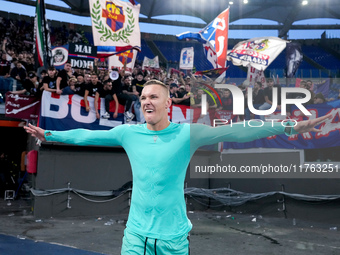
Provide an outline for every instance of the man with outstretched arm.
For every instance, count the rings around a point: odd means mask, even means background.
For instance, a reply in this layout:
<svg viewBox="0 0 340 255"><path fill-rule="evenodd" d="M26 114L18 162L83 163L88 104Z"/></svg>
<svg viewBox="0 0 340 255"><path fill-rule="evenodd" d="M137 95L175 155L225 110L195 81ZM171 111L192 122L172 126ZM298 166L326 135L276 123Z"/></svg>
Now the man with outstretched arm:
<svg viewBox="0 0 340 255"><path fill-rule="evenodd" d="M298 122L295 126L285 127L278 123L266 123L260 128L245 127L240 125L212 127L199 124L179 124L171 123L168 119L168 109L171 105L168 88L162 83L154 79L145 83L141 96L141 106L147 124L131 125L121 125L107 131L93 131L81 129L76 129L68 131L49 131L31 125L25 127L26 131L42 141L55 141L79 145L121 146L125 149L131 164L133 176L133 187L131 205L128 220L124 234L121 254L189 254L189 248L188 233L192 227L191 223L187 216L184 195L184 183L187 167L194 152L201 146L223 141L232 142L245 142L274 135L286 133L288 135L307 132L321 132L315 127L332 116L328 115L312 120Z"/></svg>

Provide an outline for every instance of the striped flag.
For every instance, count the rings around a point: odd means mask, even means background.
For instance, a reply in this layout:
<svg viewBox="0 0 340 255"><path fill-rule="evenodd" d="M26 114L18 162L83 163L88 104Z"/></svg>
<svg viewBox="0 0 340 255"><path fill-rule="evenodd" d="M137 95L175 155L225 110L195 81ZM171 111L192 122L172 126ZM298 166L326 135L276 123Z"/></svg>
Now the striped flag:
<svg viewBox="0 0 340 255"><path fill-rule="evenodd" d="M34 38L34 51L36 59L36 65L41 66L39 67L44 66L46 67L50 65L50 60L52 55L51 48L50 34L45 13L45 4L44 0L36 0L36 13L35 17Z"/></svg>

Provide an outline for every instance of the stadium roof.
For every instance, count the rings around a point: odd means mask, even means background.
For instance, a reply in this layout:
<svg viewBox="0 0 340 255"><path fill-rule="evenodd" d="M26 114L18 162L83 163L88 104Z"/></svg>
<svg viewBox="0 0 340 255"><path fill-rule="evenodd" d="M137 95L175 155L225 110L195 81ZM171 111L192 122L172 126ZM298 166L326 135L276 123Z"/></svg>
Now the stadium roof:
<svg viewBox="0 0 340 255"><path fill-rule="evenodd" d="M317 18L327 18L340 19L340 0L304 0L309 3L302 5L303 0L249 0L246 5L243 0L232 0L233 4L228 0L139 0L141 7L141 13L147 18L140 18L140 22L193 27L202 28L202 24L157 19L157 16L174 14L177 15L186 15L200 18L207 23L211 21L221 12L230 5L230 23L242 19L255 18L272 20L279 23L276 25L231 25L229 29L255 29L259 30L270 29L274 29L279 31L279 37L285 37L290 29L340 29L340 25L292 25L296 21ZM49 4L46 5L48 9L60 11L83 16L89 16L89 0L61 0L67 4L70 8L60 7ZM31 5L35 5L35 1L27 0L9 0L15 2Z"/></svg>

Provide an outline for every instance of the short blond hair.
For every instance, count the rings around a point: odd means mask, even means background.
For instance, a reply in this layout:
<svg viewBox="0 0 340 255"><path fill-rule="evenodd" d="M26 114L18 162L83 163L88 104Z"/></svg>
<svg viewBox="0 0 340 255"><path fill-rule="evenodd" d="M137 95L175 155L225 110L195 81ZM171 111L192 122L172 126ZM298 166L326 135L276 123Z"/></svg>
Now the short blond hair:
<svg viewBox="0 0 340 255"><path fill-rule="evenodd" d="M71 77L69 80L69 82L75 82L76 84L77 80L75 77Z"/></svg>
<svg viewBox="0 0 340 255"><path fill-rule="evenodd" d="M144 87L151 85L159 85L166 89L168 97L170 97L170 93L169 88L167 85L160 81L155 79L153 79L148 81L144 84L143 88Z"/></svg>
<svg viewBox="0 0 340 255"><path fill-rule="evenodd" d="M155 79L152 79L148 81L144 84L144 87L150 85L160 85L166 88L168 87L164 84L164 83L160 81Z"/></svg>

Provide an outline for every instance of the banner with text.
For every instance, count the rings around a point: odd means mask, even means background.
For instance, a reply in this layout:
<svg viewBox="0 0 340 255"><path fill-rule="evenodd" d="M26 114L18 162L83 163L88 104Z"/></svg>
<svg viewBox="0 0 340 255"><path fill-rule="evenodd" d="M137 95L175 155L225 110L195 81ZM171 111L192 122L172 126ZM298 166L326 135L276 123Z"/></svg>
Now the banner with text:
<svg viewBox="0 0 340 255"><path fill-rule="evenodd" d="M286 47L287 41L276 37L257 37L259 38L254 38L244 41L239 42L238 44L234 46L232 50L228 52L227 59L233 63L234 65L247 67L249 65L259 70L265 70L275 59Z"/></svg>
<svg viewBox="0 0 340 255"><path fill-rule="evenodd" d="M94 67L94 61L97 56L97 48L96 46L92 46L80 44L70 43L69 46L69 53L68 57L71 62L71 64L72 68L81 69L89 69L90 66Z"/></svg>
<svg viewBox="0 0 340 255"><path fill-rule="evenodd" d="M83 128L93 130L107 130L119 125L124 124L124 106L119 104L118 117L114 120L112 116L115 108L114 101L110 102L110 113L111 117L108 119L97 119L94 107L94 97L88 97L91 110L88 113L85 109L84 98L77 95L60 95L44 91L42 98L41 114L39 124L43 129L63 131L61 130L68 130L78 128ZM193 110L186 106L172 106L169 110L169 119L177 123L190 123L190 117ZM102 116L105 112L105 100L100 98L98 108ZM130 124L135 124L135 121L131 121ZM196 111L200 112L201 110L197 108Z"/></svg>
<svg viewBox="0 0 340 255"><path fill-rule="evenodd" d="M7 117L21 119L38 119L40 107L40 99L32 96L18 95L7 92L6 94L5 115Z"/></svg>

